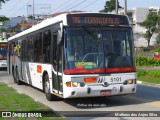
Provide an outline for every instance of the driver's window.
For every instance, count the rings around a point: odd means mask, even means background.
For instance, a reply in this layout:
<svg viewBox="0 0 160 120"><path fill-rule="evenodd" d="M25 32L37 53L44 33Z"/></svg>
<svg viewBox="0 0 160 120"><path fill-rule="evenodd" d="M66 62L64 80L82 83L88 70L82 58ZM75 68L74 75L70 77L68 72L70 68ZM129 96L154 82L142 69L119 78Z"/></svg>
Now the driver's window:
<svg viewBox="0 0 160 120"><path fill-rule="evenodd" d="M62 47L57 45L58 36L56 31L54 34L53 32L53 67L55 71L59 70L57 71L62 72Z"/></svg>

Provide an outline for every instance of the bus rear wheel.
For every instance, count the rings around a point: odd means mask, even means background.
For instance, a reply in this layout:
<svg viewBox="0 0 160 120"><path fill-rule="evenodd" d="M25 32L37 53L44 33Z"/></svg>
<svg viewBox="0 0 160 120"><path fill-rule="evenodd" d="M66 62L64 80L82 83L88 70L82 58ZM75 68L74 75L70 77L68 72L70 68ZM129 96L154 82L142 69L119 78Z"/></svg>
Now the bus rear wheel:
<svg viewBox="0 0 160 120"><path fill-rule="evenodd" d="M51 101L56 100L56 96L51 93L50 90L50 84L48 74L46 74L44 78L44 85L45 83L44 88L47 100Z"/></svg>

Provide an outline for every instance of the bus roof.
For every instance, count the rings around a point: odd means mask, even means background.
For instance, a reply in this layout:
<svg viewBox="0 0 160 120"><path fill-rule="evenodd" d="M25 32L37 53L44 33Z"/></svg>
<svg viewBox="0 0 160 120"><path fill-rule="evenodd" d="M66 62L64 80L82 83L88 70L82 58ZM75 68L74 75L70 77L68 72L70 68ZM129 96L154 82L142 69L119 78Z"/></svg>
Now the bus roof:
<svg viewBox="0 0 160 120"><path fill-rule="evenodd" d="M101 13L95 13L85 12L81 12L79 13L63 13L54 17L48 18L47 19L42 21L41 23L37 24L26 30L13 36L8 39L8 41L15 40L13 39L18 38L24 35L26 35L33 32L37 30L39 30L46 27L56 23L61 22L63 23L63 25L71 24L71 16L76 16L76 15L80 16L87 15L85 16L90 15L95 15L102 16L100 15L104 16L107 15L112 16L116 17L114 16L124 17L128 19L126 16L122 15L113 14ZM68 14L68 18L67 16Z"/></svg>

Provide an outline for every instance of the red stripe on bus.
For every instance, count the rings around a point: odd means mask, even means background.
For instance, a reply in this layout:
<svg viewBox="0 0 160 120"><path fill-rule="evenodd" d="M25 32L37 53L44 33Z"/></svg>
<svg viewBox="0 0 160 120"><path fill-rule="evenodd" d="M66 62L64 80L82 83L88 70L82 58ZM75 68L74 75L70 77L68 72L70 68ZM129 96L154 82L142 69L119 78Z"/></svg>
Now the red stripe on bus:
<svg viewBox="0 0 160 120"><path fill-rule="evenodd" d="M83 73L104 73L105 69L104 71L104 68L97 68L99 69L95 68L97 69L66 69L65 68L64 73L69 74Z"/></svg>
<svg viewBox="0 0 160 120"><path fill-rule="evenodd" d="M97 68L99 69L95 68L97 69L66 69L65 68L64 73L69 74L84 73L104 73L105 71L105 69L103 68ZM136 67L121 67L119 68L106 68L106 73L111 73L122 72L126 72L135 71L136 69Z"/></svg>
<svg viewBox="0 0 160 120"><path fill-rule="evenodd" d="M135 71L137 69L134 67L121 67L119 68L106 68L106 72L124 72Z"/></svg>

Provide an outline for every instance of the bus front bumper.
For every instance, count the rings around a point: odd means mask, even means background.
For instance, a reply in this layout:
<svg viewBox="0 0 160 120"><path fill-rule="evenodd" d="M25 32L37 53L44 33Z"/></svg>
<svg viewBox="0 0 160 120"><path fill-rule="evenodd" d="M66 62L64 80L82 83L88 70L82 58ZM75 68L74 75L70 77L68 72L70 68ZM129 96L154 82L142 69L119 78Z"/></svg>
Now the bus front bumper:
<svg viewBox="0 0 160 120"><path fill-rule="evenodd" d="M89 97L104 96L109 96L120 95L124 95L129 94L136 93L136 84L128 85L118 84L120 85L111 85L106 87L100 86L91 86L83 87L67 88L67 90L64 90L68 92L64 92L63 97L66 98L70 98L85 97Z"/></svg>

